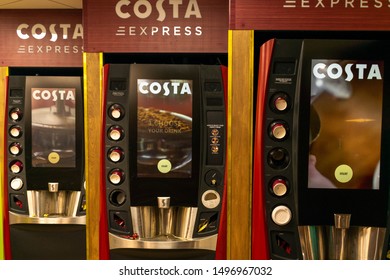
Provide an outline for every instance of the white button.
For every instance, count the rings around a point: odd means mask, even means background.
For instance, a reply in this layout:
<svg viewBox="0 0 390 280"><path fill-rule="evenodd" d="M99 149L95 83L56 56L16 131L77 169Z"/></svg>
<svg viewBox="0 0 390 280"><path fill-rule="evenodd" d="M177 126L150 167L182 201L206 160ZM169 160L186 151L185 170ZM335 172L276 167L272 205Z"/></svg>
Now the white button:
<svg viewBox="0 0 390 280"><path fill-rule="evenodd" d="M116 141L120 139L121 137L121 132L119 130L115 129L114 128L111 132L110 130L110 137L111 139Z"/></svg>
<svg viewBox="0 0 390 280"><path fill-rule="evenodd" d="M117 162L121 160L121 155L120 151L114 150L110 153L109 157L112 162Z"/></svg>
<svg viewBox="0 0 390 280"><path fill-rule="evenodd" d="M121 181L121 176L119 174L115 173L114 173L110 175L110 179L111 183L115 184L119 184Z"/></svg>
<svg viewBox="0 0 390 280"><path fill-rule="evenodd" d="M116 108L111 111L111 115L114 119L118 119L121 118L122 114L121 115L121 110L118 108Z"/></svg>
<svg viewBox="0 0 390 280"><path fill-rule="evenodd" d="M18 127L12 127L10 131L10 134L11 136L16 138L20 136L21 134L21 129Z"/></svg>
<svg viewBox="0 0 390 280"><path fill-rule="evenodd" d="M17 121L19 119L19 115L18 112L12 112L11 115L11 119Z"/></svg>
<svg viewBox="0 0 390 280"><path fill-rule="evenodd" d="M273 182L272 189L273 191L276 196L282 196L286 194L287 192L287 186L285 181L278 179L280 180L276 180Z"/></svg>
<svg viewBox="0 0 390 280"><path fill-rule="evenodd" d="M272 126L272 133L273 137L279 140L280 140L286 137L287 133L287 131L283 124L277 123Z"/></svg>
<svg viewBox="0 0 390 280"><path fill-rule="evenodd" d="M19 162L15 162L15 163L11 165L10 169L12 173L16 174L21 172L22 170L22 164Z"/></svg>
<svg viewBox="0 0 390 280"><path fill-rule="evenodd" d="M274 104L275 106L275 107L278 111L282 111L286 110L288 105L287 100L283 99L285 98L279 97L275 100Z"/></svg>
<svg viewBox="0 0 390 280"><path fill-rule="evenodd" d="M124 175L122 171L120 170L114 170L112 171L111 171L109 175L109 179L112 184L118 185L118 184L122 183L124 178L123 177Z"/></svg>
<svg viewBox="0 0 390 280"><path fill-rule="evenodd" d="M274 223L280 226L286 225L290 222L292 218L292 214L290 209L288 207L281 205L279 206L277 206L272 212L271 216Z"/></svg>
<svg viewBox="0 0 390 280"><path fill-rule="evenodd" d="M20 146L17 144L13 144L12 146L11 144L9 151L10 149L10 153L14 155L18 155L19 154L21 150L20 151Z"/></svg>
<svg viewBox="0 0 390 280"><path fill-rule="evenodd" d="M12 189L16 191L21 189L23 186L23 181L19 178L15 178L11 180L10 185Z"/></svg>

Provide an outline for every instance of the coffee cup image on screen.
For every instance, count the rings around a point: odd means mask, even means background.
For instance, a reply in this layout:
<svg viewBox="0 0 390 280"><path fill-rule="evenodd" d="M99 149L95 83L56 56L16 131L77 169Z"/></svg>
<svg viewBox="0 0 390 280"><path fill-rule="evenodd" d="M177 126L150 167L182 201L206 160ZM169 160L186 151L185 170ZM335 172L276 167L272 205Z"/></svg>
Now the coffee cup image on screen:
<svg viewBox="0 0 390 280"><path fill-rule="evenodd" d="M73 88L32 88L31 109L32 156L32 167L75 167L76 163L75 152L76 147L75 130L75 98L76 90Z"/></svg>
<svg viewBox="0 0 390 280"><path fill-rule="evenodd" d="M311 94L310 119L310 139L308 173L308 187L320 189L379 189L379 179L380 161L383 84L383 61L332 60L316 59L312 61Z"/></svg>
<svg viewBox="0 0 390 280"><path fill-rule="evenodd" d="M137 171L138 177L171 178L191 178L192 168L192 80L163 80L137 79L138 86L137 93L138 97L137 130Z"/></svg>

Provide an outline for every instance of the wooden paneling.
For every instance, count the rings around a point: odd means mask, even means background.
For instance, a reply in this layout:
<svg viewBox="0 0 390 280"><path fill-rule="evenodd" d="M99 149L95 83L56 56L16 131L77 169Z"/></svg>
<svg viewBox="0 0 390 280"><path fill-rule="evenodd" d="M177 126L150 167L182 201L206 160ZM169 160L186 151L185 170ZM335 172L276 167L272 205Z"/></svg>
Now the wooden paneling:
<svg viewBox="0 0 390 280"><path fill-rule="evenodd" d="M100 188L101 184L100 175L100 170L101 156L100 152L101 144L101 126L102 122L101 103L101 82L102 60L102 55L98 53L84 53L84 95L85 129L85 133L86 179L87 216L87 258L91 260L95 260L99 259L99 231L100 209Z"/></svg>
<svg viewBox="0 0 390 280"><path fill-rule="evenodd" d="M229 31L229 98L228 141L228 239L228 259L239 260L251 259L251 215L252 193L252 171L253 127L253 67L254 51L253 49L254 31Z"/></svg>
<svg viewBox="0 0 390 280"><path fill-rule="evenodd" d="M0 260L4 259L3 236L3 214L4 208L3 210L4 188L3 183L4 173L4 169L3 165L4 159L4 155L5 151L3 150L4 144L4 135L0 139L0 196L0 211L1 215L0 224ZM6 89L5 80L8 73L8 67L0 67L0 127L1 135L3 135L4 128L5 124L5 113L6 107L5 109L6 103L5 105L6 97Z"/></svg>
<svg viewBox="0 0 390 280"><path fill-rule="evenodd" d="M230 22L229 27L234 30L304 30L335 30L339 31L356 30L379 31L390 30L390 4L388 0L334 0L330 1L318 0L231 0Z"/></svg>

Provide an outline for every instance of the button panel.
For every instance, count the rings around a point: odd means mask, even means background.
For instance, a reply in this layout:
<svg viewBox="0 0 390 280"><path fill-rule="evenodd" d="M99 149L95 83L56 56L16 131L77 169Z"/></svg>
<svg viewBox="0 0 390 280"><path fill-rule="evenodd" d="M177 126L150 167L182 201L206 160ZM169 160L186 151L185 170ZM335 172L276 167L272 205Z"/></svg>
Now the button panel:
<svg viewBox="0 0 390 280"><path fill-rule="evenodd" d="M24 106L24 90L20 88L11 90L12 93L19 92L23 94L12 94L8 93L8 118L6 121L8 131L7 138L7 162L8 168L7 172L9 200L9 210L17 212L22 214L26 214L28 210L26 195L25 194L26 190L25 173L25 152L23 148L25 141Z"/></svg>
<svg viewBox="0 0 390 280"><path fill-rule="evenodd" d="M274 42L272 56L269 67L270 70L267 83L267 87L264 93L265 98L264 107L258 110L264 114L264 121L261 128L263 136L263 145L261 148L263 151L263 167L262 183L264 191L265 201L264 205L267 219L267 224L271 258L274 259L288 259L298 255L300 245L299 240L297 220L296 201L297 190L294 188L293 171L293 163L295 159L297 151L293 149L293 143L297 135L293 128L297 126L294 122L295 98L297 77L295 69L297 63L297 59L300 55L300 47L280 50L276 40ZM283 71L276 71L280 65L287 65L291 71L282 68ZM288 235L288 240L282 238Z"/></svg>

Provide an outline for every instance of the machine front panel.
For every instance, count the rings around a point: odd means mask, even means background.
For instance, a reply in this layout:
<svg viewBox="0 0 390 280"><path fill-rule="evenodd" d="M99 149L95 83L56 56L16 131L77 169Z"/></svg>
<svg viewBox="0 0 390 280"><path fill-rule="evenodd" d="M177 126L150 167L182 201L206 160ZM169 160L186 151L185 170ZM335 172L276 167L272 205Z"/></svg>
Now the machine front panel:
<svg viewBox="0 0 390 280"><path fill-rule="evenodd" d="M220 66L133 64L107 64L105 68L106 78L104 138L104 152L105 192L107 209L108 229L110 233L110 248L118 250L124 248L143 249L147 248L159 250L181 248L185 242L193 242L194 238L205 238L205 243L209 243L208 236L217 235L223 196L225 151L225 127L224 86Z"/></svg>
<svg viewBox="0 0 390 280"><path fill-rule="evenodd" d="M384 170L389 168L390 151L385 144L389 139L389 113L384 110L389 102L389 80L386 69L389 57L385 50L388 45L387 41L329 40L281 40L275 39L269 69L264 105L257 113L265 113L261 126L263 145L255 148L262 150L262 164L264 171L259 185L265 201L266 225L268 234L270 257L278 259L318 259L383 258L386 249L384 245L388 237L385 233L388 226L389 177ZM376 234L379 248L362 241L367 247L375 247L379 253L358 254L360 244L352 245L354 238L369 239L372 234ZM312 248L321 245L326 252L319 252ZM348 235L350 245L344 244Z"/></svg>
<svg viewBox="0 0 390 280"><path fill-rule="evenodd" d="M81 77L61 76L27 76L11 75L8 80L6 123L5 160L5 174L4 183L6 198L6 207L8 211L6 221L6 250L5 254L7 259L31 258L68 259L73 255L76 259L85 259L85 224L86 202L84 186L84 152L83 102L82 81ZM39 239L46 235L49 249L42 245L38 250ZM29 242L35 246L26 246ZM84 235L83 240L77 237ZM69 239L63 238L69 234Z"/></svg>

